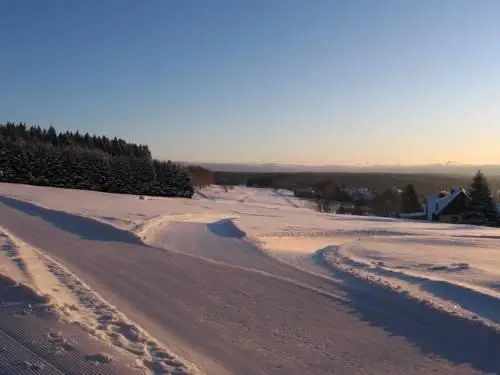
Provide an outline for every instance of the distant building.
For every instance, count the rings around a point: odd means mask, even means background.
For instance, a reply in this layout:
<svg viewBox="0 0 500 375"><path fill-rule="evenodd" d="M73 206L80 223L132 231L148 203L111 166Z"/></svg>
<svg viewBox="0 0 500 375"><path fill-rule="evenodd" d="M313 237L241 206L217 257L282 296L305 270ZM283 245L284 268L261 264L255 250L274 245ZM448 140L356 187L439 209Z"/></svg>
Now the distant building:
<svg viewBox="0 0 500 375"><path fill-rule="evenodd" d="M454 188L449 192L442 192L438 194L427 197L425 205L425 213L427 220L438 221L442 222L455 223L461 222L463 213L464 213L470 200L470 198L464 189Z"/></svg>

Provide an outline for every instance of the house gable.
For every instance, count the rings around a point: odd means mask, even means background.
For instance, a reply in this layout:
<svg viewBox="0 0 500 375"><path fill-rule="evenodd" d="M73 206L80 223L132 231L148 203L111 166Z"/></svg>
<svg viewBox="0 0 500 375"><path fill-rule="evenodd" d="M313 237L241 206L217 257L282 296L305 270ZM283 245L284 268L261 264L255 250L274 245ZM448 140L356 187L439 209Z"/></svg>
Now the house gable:
<svg viewBox="0 0 500 375"><path fill-rule="evenodd" d="M466 207L467 203L470 199L464 189L453 189L451 193L444 196L438 195L428 196L426 204L426 213L428 220L432 220L442 215L458 215L462 213Z"/></svg>
<svg viewBox="0 0 500 375"><path fill-rule="evenodd" d="M463 213L467 207L470 198L462 191L458 194L444 206L438 214L438 216L443 215L459 215Z"/></svg>

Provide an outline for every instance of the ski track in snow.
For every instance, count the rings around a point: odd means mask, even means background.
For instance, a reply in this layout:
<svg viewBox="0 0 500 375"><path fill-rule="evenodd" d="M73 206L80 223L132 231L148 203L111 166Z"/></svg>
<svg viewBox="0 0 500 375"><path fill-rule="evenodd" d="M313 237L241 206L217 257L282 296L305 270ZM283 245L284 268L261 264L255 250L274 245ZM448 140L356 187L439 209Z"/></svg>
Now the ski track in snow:
<svg viewBox="0 0 500 375"><path fill-rule="evenodd" d="M39 274L32 274L39 271L30 251L25 245L0 228L0 374L7 374L82 374L145 374L144 370L137 366L132 357L118 351L106 342L89 337L86 332L75 325L70 324L62 315L62 310L49 293L43 293L38 282Z"/></svg>
<svg viewBox="0 0 500 375"><path fill-rule="evenodd" d="M24 281L30 283L37 292L41 294L44 301L50 302L50 306L56 310L64 321L78 326L84 331L102 342L124 351L135 357L135 367L145 370L152 374L194 374L199 372L193 365L184 363L174 355L164 349L160 343L138 326L132 322L85 283L52 258L11 235L4 229L0 228L0 237L3 241L1 249L20 272L7 268L4 262L0 263L0 279L2 271L14 277L13 282L19 282ZM98 363L111 361L105 354L96 353L87 355L86 360L91 362ZM65 345L70 345L64 341L63 332L48 333L49 341L54 342L58 341ZM44 363L43 359L38 358L37 362Z"/></svg>

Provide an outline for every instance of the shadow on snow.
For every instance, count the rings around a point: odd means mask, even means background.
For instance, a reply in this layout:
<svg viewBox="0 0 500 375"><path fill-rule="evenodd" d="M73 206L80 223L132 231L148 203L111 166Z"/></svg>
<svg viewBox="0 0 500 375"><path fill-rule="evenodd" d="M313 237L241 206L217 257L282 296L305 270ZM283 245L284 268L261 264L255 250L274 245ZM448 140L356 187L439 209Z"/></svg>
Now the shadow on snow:
<svg viewBox="0 0 500 375"><path fill-rule="evenodd" d="M349 273L332 266L325 261L324 254L330 248L326 248L318 251L313 255L315 262L326 267L334 277L343 280L342 289L346 292L349 299L348 305L353 309L353 313L370 324L381 328L395 336L403 337L417 345L424 352L437 355L457 364L468 364L477 370L487 373L500 374L500 358L497 354L500 350L500 333L493 328L488 327L479 322L446 313L428 305L424 302L409 298L406 294L392 290L381 285L360 279Z"/></svg>
<svg viewBox="0 0 500 375"><path fill-rule="evenodd" d="M135 234L126 231L118 229L110 225L88 218L77 215L55 210L44 208L27 202L4 196L0 196L0 202L11 208L21 211L29 215L37 217L55 226L60 229L78 236L86 240L117 242L121 242L140 245L145 245Z"/></svg>

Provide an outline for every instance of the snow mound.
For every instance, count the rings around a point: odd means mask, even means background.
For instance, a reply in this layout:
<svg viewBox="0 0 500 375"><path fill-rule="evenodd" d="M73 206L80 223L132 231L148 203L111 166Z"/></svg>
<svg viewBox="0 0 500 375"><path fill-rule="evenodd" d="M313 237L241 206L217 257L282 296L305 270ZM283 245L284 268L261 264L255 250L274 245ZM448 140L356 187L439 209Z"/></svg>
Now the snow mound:
<svg viewBox="0 0 500 375"><path fill-rule="evenodd" d="M210 232L221 237L225 237L236 238L240 239L246 236L246 233L239 228L239 227L235 225L234 221L231 219L224 219L212 223L206 224Z"/></svg>
<svg viewBox="0 0 500 375"><path fill-rule="evenodd" d="M49 303L49 299L45 296L40 295L27 285L20 283L6 275L0 274L0 305L4 306L14 304L26 304L32 305L45 304Z"/></svg>

